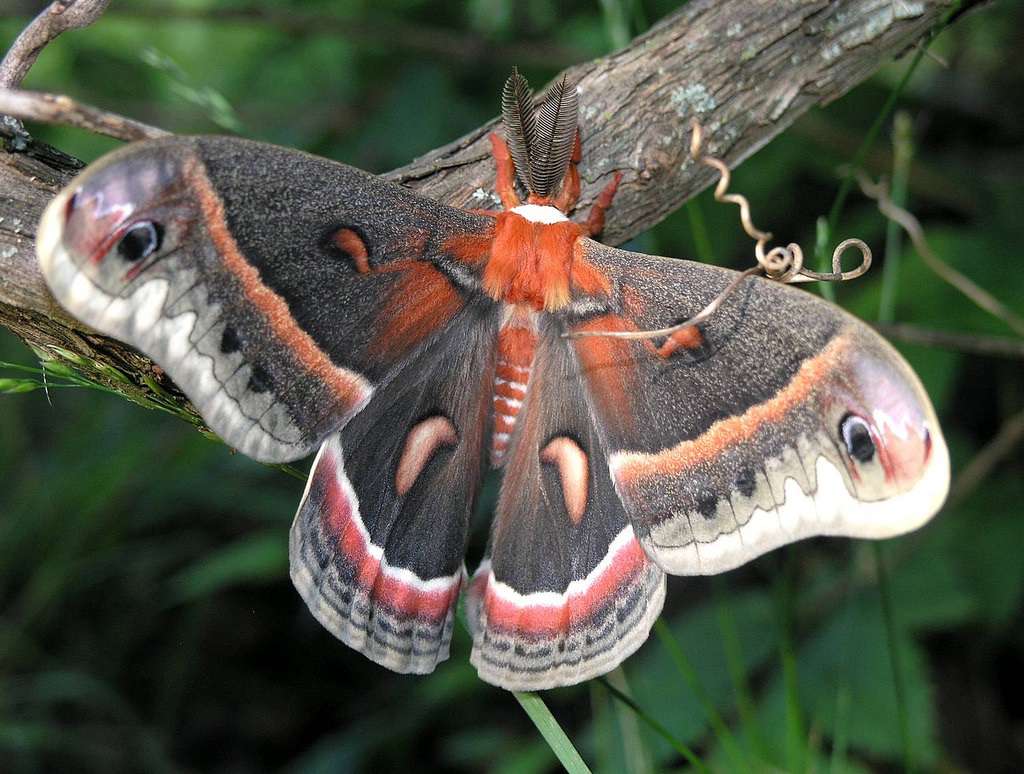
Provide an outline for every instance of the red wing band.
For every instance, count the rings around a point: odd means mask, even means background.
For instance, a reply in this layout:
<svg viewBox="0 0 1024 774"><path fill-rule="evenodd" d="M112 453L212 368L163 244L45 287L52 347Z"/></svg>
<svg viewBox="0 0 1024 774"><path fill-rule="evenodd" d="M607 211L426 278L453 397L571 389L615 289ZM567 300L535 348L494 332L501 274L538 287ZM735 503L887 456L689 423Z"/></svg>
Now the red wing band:
<svg viewBox="0 0 1024 774"><path fill-rule="evenodd" d="M316 619L339 639L377 663L399 672L427 673L448 656L455 606L465 574L464 568L449 577L423 579L405 568L389 566L382 547L372 543L360 516L359 502L345 471L339 434L330 436L320 450L292 528L290 552L291 578Z"/></svg>
<svg viewBox="0 0 1024 774"><path fill-rule="evenodd" d="M485 560L474 575L467 595L467 617L474 641L471 659L483 680L510 690L537 690L572 684L606 673L635 651L645 641L664 601L665 575L649 560L628 525L612 542L605 557L585 578L571 582L565 591L521 594L495 578L489 562Z"/></svg>

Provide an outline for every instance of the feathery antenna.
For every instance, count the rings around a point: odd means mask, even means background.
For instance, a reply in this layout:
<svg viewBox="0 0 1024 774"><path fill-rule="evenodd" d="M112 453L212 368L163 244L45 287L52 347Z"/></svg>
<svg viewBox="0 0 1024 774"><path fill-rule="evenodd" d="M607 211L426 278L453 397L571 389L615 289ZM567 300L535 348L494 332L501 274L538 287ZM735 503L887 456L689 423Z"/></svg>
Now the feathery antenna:
<svg viewBox="0 0 1024 774"><path fill-rule="evenodd" d="M541 196L550 196L565 175L571 154L578 122L578 99L575 85L569 85L565 76L555 84L537 116L537 143L531 150L531 192Z"/></svg>
<svg viewBox="0 0 1024 774"><path fill-rule="evenodd" d="M513 67L512 73L505 83L502 95L502 113L507 142L512 156L517 174L524 187L530 189L531 169L531 149L534 142L536 125L533 104L533 95L526 79Z"/></svg>
<svg viewBox="0 0 1024 774"><path fill-rule="evenodd" d="M502 113L507 141L519 179L531 194L544 197L551 196L565 175L571 155L578 123L578 99L575 85L570 85L566 77L555 83L540 110L535 113L533 109L533 95L525 78L515 68L505 84L502 96Z"/></svg>

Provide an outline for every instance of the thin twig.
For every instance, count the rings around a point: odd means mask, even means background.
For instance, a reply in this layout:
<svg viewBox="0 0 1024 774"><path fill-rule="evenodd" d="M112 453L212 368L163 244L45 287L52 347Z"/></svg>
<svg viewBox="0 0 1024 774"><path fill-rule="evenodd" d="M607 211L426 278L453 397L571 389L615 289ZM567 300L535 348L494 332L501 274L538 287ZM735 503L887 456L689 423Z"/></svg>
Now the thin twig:
<svg viewBox="0 0 1024 774"><path fill-rule="evenodd" d="M1024 442L1024 409L1003 423L1002 427L995 437L985 445L961 472L954 482L949 499L949 505L955 505L963 501L986 479L996 466L1014 450L1020 443Z"/></svg>
<svg viewBox="0 0 1024 774"><path fill-rule="evenodd" d="M923 328L915 325L898 323L887 323L874 326L886 337L910 343L936 347L973 354L1019 359L1024 359L1024 341L1010 337L989 336L959 333Z"/></svg>
<svg viewBox="0 0 1024 774"><path fill-rule="evenodd" d="M75 127L128 142L143 139L152 139L169 136L171 132L78 102L68 96L0 88L0 114L8 114L21 119Z"/></svg>
<svg viewBox="0 0 1024 774"><path fill-rule="evenodd" d="M36 60L43 48L50 42L66 30L83 28L94 22L103 12L109 4L109 0L58 0L47 7L22 31L0 64L0 87L9 88L17 88Z"/></svg>
<svg viewBox="0 0 1024 774"><path fill-rule="evenodd" d="M966 276L942 260L932 251L925 238L923 229L916 217L893 202L884 184L872 182L863 172L857 171L857 179L864 194L877 202L878 209L883 215L899 224L910 237L918 253L929 267L944 280L965 295L976 305L1001 320L1017 333L1024 336L1024 321L1001 302Z"/></svg>

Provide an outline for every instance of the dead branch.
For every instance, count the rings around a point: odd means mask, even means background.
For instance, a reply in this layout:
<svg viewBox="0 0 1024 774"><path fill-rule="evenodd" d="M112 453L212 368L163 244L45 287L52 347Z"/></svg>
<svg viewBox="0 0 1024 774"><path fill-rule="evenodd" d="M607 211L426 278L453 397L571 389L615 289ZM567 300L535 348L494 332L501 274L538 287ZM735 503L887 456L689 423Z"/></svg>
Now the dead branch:
<svg viewBox="0 0 1024 774"><path fill-rule="evenodd" d="M1017 359L1024 359L1024 341L1019 338L960 333L930 329L908 324L888 323L874 326L886 337L912 344L947 349L970 354Z"/></svg>
<svg viewBox="0 0 1024 774"><path fill-rule="evenodd" d="M28 25L15 41L0 64L0 87L14 88L20 85L23 79L45 46L64 31L86 27L98 19L108 5L109 0L58 0L47 7Z"/></svg>
<svg viewBox="0 0 1024 774"><path fill-rule="evenodd" d="M774 0L692 0L625 48L608 56L569 68L566 75L579 84L584 153L580 210L588 209L609 178L620 171L624 177L605 229L605 240L617 245L654 224L712 181L714 171L687 160L689 121L698 117L707 128L709 151L735 167L813 106L827 103L845 93L888 60L927 38L952 7L952 0L926 0L914 4L877 0L844 0L779 3ZM38 142L8 143L0 160L0 322L36 348L52 344L99 361L114 360L123 371L126 362L141 373L145 361L131 360L126 348L90 333L56 307L39 274L34 253L34 228L45 205L81 166L73 159ZM429 196L460 206L486 207L492 195L494 171L485 143L492 122L386 176ZM104 6L103 0L78 0L66 9ZM15 44L38 55L40 49L20 42ZM0 124L0 139L13 134Z"/></svg>
<svg viewBox="0 0 1024 774"><path fill-rule="evenodd" d="M985 481L994 469L1011 454L1024 439L1024 409L1004 422L996 436L980 450L956 478L951 489L949 500L951 506L961 503Z"/></svg>
<svg viewBox="0 0 1024 774"><path fill-rule="evenodd" d="M128 142L169 136L170 132L106 111L82 104L67 96L0 88L0 114L14 115L23 120L70 126Z"/></svg>

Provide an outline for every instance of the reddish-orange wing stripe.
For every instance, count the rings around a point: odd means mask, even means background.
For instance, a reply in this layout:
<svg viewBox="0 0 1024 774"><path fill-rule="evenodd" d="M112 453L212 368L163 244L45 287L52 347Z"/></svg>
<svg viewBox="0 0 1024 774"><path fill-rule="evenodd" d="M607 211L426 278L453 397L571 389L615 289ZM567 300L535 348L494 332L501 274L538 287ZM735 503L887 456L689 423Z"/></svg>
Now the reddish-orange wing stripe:
<svg viewBox="0 0 1024 774"><path fill-rule="evenodd" d="M221 200L207 178L198 162L194 162L186 172L196 191L210 237L222 259L224 267L237 279L247 299L265 318L274 334L283 342L309 372L329 386L343 405L352 408L363 403L369 394L370 386L359 374L334 365L329 356L321 350L307 332L301 328L292 315L287 302L274 291L263 283L258 270L247 261L231 234L226 221Z"/></svg>
<svg viewBox="0 0 1024 774"><path fill-rule="evenodd" d="M449 238L443 243L442 248L445 254L463 263L473 266L480 264L487 260L490 256L494 235L494 223L489 221L487 230L477 233L469 233L461 234ZM495 213L480 213L494 217Z"/></svg>
<svg viewBox="0 0 1024 774"><path fill-rule="evenodd" d="M349 256L358 272L362 274L370 273L371 269L368 258L368 251L362 239L354 230L347 228L341 228L333 236L334 244Z"/></svg>
<svg viewBox="0 0 1024 774"><path fill-rule="evenodd" d="M393 361L408 352L432 333L448 323L463 306L463 301L458 292L441 272L428 263L409 261L389 267L386 271L394 271L398 278L389 293L386 301L377 318L380 329L372 340L371 354Z"/></svg>
<svg viewBox="0 0 1024 774"><path fill-rule="evenodd" d="M715 457L725 449L740 444L754 436L765 424L783 422L790 411L807 398L837 366L837 362L849 344L848 338L840 335L830 341L820 353L804 362L786 386L770 399L747 409L744 413L715 422L709 429L696 438L685 440L666 450L651 454L632 452L622 452L613 456L612 465L615 478L621 483L631 485L641 480L658 476L675 474Z"/></svg>

